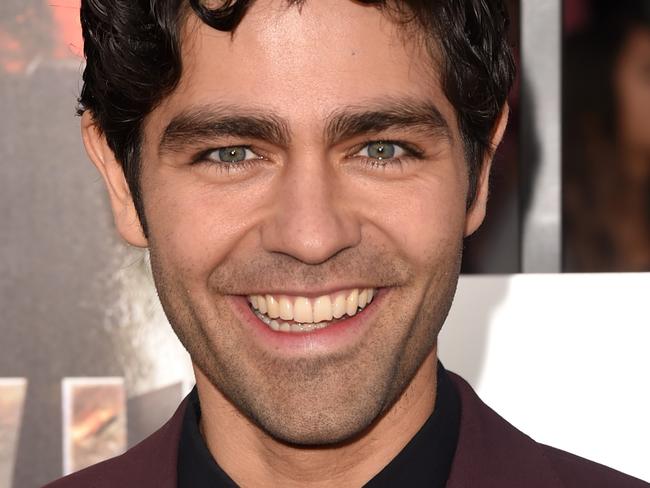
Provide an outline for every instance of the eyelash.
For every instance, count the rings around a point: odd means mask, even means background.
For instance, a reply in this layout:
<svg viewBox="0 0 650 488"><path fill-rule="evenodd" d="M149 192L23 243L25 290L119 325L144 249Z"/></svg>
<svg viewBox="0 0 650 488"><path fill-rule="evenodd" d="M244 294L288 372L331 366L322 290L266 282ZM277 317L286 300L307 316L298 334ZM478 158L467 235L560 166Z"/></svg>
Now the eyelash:
<svg viewBox="0 0 650 488"><path fill-rule="evenodd" d="M422 159L424 155L424 151L410 144L400 141L379 139L379 140L368 140L357 146L354 151L349 157L355 157L360 158L363 164L373 169L385 169L390 166L396 166L400 167L409 159ZM191 164L196 164L205 163L214 167L217 171L229 174L233 172L237 172L244 171L254 166L258 160L263 160L264 157L256 153L251 146L245 145L234 145L208 149L200 153L193 159ZM386 158L375 158L367 156L356 156L359 152L375 143L380 143L393 145L403 150L404 154L398 157ZM229 163L224 161L217 161L209 155L226 148L241 148L254 153L257 157L243 160L240 162Z"/></svg>

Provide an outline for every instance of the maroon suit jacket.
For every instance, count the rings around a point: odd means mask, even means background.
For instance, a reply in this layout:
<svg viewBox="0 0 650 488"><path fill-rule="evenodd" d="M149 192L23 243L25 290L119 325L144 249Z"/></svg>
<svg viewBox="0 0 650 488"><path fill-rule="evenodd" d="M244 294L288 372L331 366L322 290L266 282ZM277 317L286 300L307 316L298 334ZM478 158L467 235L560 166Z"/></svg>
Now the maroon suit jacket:
<svg viewBox="0 0 650 488"><path fill-rule="evenodd" d="M446 488L572 488L576 487L595 488L650 488L650 484L625 475L604 466L538 443L512 426L481 401L469 385L459 376L449 373L459 393L461 402L461 420L458 444ZM124 454L51 483L44 488L177 488L177 461L179 440L187 401L185 399L170 420L159 430Z"/></svg>

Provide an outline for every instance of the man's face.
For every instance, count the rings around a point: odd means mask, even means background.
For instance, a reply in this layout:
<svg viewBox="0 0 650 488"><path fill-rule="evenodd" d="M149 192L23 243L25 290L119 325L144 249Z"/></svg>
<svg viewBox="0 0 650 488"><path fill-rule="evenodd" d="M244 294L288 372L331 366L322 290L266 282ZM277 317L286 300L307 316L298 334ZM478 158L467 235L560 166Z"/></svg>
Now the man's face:
<svg viewBox="0 0 650 488"><path fill-rule="evenodd" d="M442 93L433 63L414 34L398 27L378 9L347 0L307 1L300 9L278 1L256 1L234 34L217 32L191 16L184 32L183 53L184 72L179 87L146 119L142 160L142 189L153 272L164 309L195 364L217 390L271 436L300 445L344 441L368 426L397 399L425 358L434 356L436 337L448 311L457 281L463 237L481 220L481 210L465 211L468 184L466 163L453 109ZM373 299L361 312L354 302L355 290L372 289ZM253 312L250 300L269 315L283 314L268 325Z"/></svg>

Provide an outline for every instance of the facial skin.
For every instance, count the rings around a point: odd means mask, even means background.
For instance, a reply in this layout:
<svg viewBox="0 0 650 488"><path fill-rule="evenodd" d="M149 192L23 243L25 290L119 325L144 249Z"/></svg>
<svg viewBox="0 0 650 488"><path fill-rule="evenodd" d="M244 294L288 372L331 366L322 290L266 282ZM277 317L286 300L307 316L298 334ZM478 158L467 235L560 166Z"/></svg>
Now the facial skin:
<svg viewBox="0 0 650 488"><path fill-rule="evenodd" d="M190 15L183 37L184 73L179 87L148 117L144 129L142 192L149 229L148 240L142 234L122 171L88 114L84 118L84 138L89 154L106 179L118 229L130 244L149 247L155 282L168 319L194 361L203 414L201 426L209 448L223 469L242 486L359 486L371 478L399 452L432 412L435 400L436 339L451 304L458 277L463 237L476 230L484 217L489 159L484 166L475 205L466 212L467 168L454 111L441 90L433 63L413 33L407 35L379 10L346 0L308 1L299 9L277 1L255 1L233 36L213 30ZM249 309L246 296L267 294L313 297L351 288L375 288L377 297L356 318L314 333L270 332ZM228 165L214 160L195 162L198 155L221 147L250 147L246 162ZM373 141L396 141L400 161L367 158L367 144ZM500 139L508 116L505 109L493 136L495 145ZM388 120L401 120L403 125L384 124Z"/></svg>

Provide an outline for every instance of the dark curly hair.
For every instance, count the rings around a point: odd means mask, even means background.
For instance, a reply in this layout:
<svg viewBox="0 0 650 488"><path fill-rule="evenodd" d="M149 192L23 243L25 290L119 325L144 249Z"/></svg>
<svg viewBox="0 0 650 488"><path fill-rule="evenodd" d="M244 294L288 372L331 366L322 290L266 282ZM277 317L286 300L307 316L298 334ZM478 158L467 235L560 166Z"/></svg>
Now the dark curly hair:
<svg viewBox="0 0 650 488"><path fill-rule="evenodd" d="M211 8L199 0L81 0L81 17L86 61L78 113L89 110L124 170L145 234L147 229L141 193L139 188L140 156L143 120L176 86L181 76L180 31L187 14L192 11L206 24L220 31L234 31L254 0L221 0L218 8ZM489 146L492 132L513 81L515 68L510 47L507 42L508 14L501 0L361 0L366 4L385 10L403 23L417 26L425 36L429 51L442 53L441 74L443 90L456 111L469 169L468 207L473 202L480 168L484 156L494 150ZM307 0L285 0L291 4L299 4Z"/></svg>

